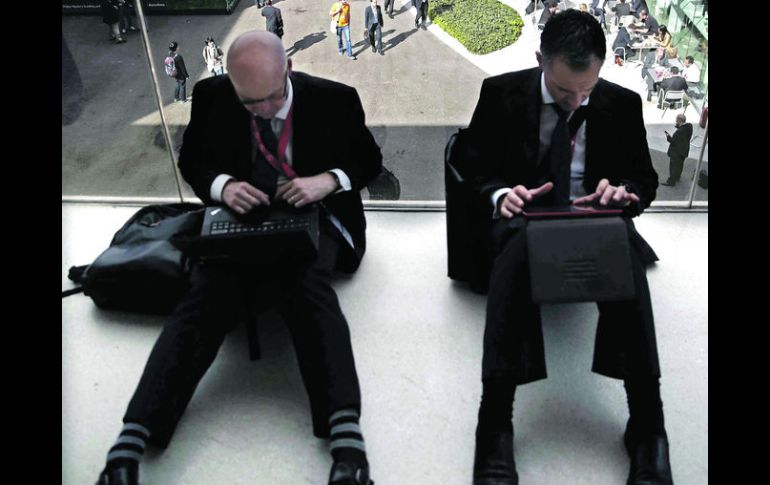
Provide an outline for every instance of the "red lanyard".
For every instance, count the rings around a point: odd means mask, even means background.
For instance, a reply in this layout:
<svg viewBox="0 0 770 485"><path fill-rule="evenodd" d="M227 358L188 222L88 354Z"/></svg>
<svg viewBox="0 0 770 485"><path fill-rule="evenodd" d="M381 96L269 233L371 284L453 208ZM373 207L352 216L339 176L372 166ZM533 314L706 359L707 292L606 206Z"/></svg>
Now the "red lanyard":
<svg viewBox="0 0 770 485"><path fill-rule="evenodd" d="M275 156L267 149L262 140L261 136L257 127L255 117L251 115L251 127L252 133L257 143L259 149L266 160L279 172L292 179L298 176L290 165L286 161L285 153L292 134L292 125L293 103L284 122L278 145L278 150L279 160L276 160Z"/></svg>

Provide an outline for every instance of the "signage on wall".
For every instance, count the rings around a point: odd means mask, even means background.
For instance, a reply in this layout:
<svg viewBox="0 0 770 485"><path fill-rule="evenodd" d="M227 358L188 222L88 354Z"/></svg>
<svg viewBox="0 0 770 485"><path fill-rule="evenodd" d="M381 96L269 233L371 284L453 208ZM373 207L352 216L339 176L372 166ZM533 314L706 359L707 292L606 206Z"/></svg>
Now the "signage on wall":
<svg viewBox="0 0 770 485"><path fill-rule="evenodd" d="M142 5L146 13L166 13L170 14L179 13L231 13L237 5L240 0L143 0ZM62 0L62 14L84 13L93 14L101 14L100 0Z"/></svg>

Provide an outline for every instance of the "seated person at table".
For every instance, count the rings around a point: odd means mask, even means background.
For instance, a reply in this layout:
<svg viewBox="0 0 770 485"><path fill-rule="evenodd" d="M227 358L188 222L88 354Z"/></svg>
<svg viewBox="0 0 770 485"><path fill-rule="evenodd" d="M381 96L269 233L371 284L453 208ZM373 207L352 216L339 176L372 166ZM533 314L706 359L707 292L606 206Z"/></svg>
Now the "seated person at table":
<svg viewBox="0 0 770 485"><path fill-rule="evenodd" d="M660 25L658 29L658 35L654 36L653 39L660 47L656 50L656 62L659 63L665 58L676 58L678 49L673 46L673 40L665 25Z"/></svg>
<svg viewBox="0 0 770 485"><path fill-rule="evenodd" d="M619 3L612 7L612 11L616 12L616 17L619 18L627 15L631 15L631 6L623 0L619 0Z"/></svg>
<svg viewBox="0 0 770 485"><path fill-rule="evenodd" d="M648 36L653 35L658 32L659 24L655 18L649 14L647 10L641 10L639 13L639 18L641 22L632 28L635 34L638 34L644 36Z"/></svg>
<svg viewBox="0 0 770 485"><path fill-rule="evenodd" d="M696 87L699 83L701 72L700 70L694 62L694 58L691 56L686 56L684 63L683 77L687 82L689 87Z"/></svg>
<svg viewBox="0 0 770 485"><path fill-rule="evenodd" d="M665 93L672 91L677 91L679 90L686 91L688 86L686 80L680 75L679 70L675 65L670 68L671 77L664 79L660 82L660 89L658 95L660 108L662 106L662 102L665 97Z"/></svg>
<svg viewBox="0 0 770 485"><path fill-rule="evenodd" d="M614 42L613 41L612 49L615 55L614 63L621 66L623 65L623 61L620 54L616 49L620 47L624 48L626 52L626 57L630 57L633 52L631 45L631 39L629 33L625 27L620 27L620 28Z"/></svg>

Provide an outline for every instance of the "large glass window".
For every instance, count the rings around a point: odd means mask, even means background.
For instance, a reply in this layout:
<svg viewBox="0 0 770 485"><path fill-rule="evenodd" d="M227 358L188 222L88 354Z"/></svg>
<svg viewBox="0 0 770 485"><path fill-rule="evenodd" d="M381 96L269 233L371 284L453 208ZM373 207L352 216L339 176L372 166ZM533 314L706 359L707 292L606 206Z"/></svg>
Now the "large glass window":
<svg viewBox="0 0 770 485"><path fill-rule="evenodd" d="M192 190L179 176L175 164L192 103L175 101L180 95L176 80L165 75L164 61L172 41L176 42L190 76L185 85L186 97L191 98L196 82L211 75L203 57L204 40L210 35L226 55L231 41L243 31L265 28L265 19L252 0L141 0L112 0L118 7L117 32L114 19L102 12L100 0L62 0L62 197L131 198L193 198ZM373 53L363 35L364 0L351 1L351 36L356 62L337 55L337 38L330 30L328 13L331 2L274 1L283 12L285 36L282 41L297 70L349 84L357 88L367 116L367 122L383 152L385 171L363 191L371 206L394 201L421 206L441 206L445 195L443 181L443 150L449 135L469 122L483 79L491 75L437 40L433 33L413 28L413 18L408 14L409 2L397 2L394 19L386 18L383 33L384 57ZM683 112L695 129L680 183L673 187L660 186L656 204L686 206L691 199L708 202L707 189L694 190L700 154L702 167L707 169L708 157L705 123L700 123L708 103L708 13L706 3L689 0L647 0L651 11L660 24L667 24L679 51L672 64L692 56L701 73L683 108L679 103L660 110L655 93L643 107L653 162L663 181L669 173L668 143L663 131L673 132L674 116ZM644 58L624 66L605 66L602 76L646 95L646 84L642 73ZM611 45L619 26L611 23L607 42ZM334 123L332 112L326 122Z"/></svg>

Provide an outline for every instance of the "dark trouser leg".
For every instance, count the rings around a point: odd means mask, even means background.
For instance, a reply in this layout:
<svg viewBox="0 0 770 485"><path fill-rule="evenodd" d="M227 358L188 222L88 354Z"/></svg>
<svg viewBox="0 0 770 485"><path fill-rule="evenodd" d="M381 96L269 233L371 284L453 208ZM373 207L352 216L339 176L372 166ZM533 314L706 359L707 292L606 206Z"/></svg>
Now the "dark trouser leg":
<svg viewBox="0 0 770 485"><path fill-rule="evenodd" d="M630 247L631 264L636 291L636 299L616 302L597 302L599 313L599 323L597 327L593 368L594 372L620 379L631 377L654 378L660 377L660 373L652 308L645 267L638 251L631 242Z"/></svg>
<svg viewBox="0 0 770 485"><path fill-rule="evenodd" d="M487 305L482 368L482 380L500 376L511 377L515 383L522 384L546 377L542 331L539 306L532 303L525 228L505 229L510 221L502 219L495 224L495 240L498 248L491 275Z"/></svg>
<svg viewBox="0 0 770 485"><path fill-rule="evenodd" d="M192 288L175 310L155 344L135 392L129 404L123 421L142 424L151 431L150 441L165 448L198 383L215 358L226 334L238 323L243 303L241 289L231 271L195 266L191 278Z"/></svg>
<svg viewBox="0 0 770 485"><path fill-rule="evenodd" d="M677 156L670 156L669 175L668 183L677 183L679 180L682 174L685 157Z"/></svg>
<svg viewBox="0 0 770 485"><path fill-rule="evenodd" d="M491 273L487 309L482 370L483 392L478 415L473 471L474 483L519 483L513 453L512 407L516 384L531 381L545 376L545 369L539 307L531 301L526 235L520 220L509 221L521 226L511 229L507 219L501 219L495 224L493 237L496 245L496 256Z"/></svg>
<svg viewBox="0 0 770 485"><path fill-rule="evenodd" d="M382 32L381 25L377 24L375 31L375 38L376 48L377 52L381 53L383 52L382 39Z"/></svg>
<svg viewBox="0 0 770 485"><path fill-rule="evenodd" d="M368 37L372 52L375 52L376 48L375 41L375 36L376 24L373 24L369 29L368 33Z"/></svg>
<svg viewBox="0 0 770 485"><path fill-rule="evenodd" d="M309 396L313 412L314 430L317 437L328 434L328 417L334 410L355 408L360 414L360 391L350 339L348 325L339 305L337 297L331 286L331 279L341 245L347 244L327 219L322 218L318 258L313 265L301 274L281 311L291 333L302 378Z"/></svg>

